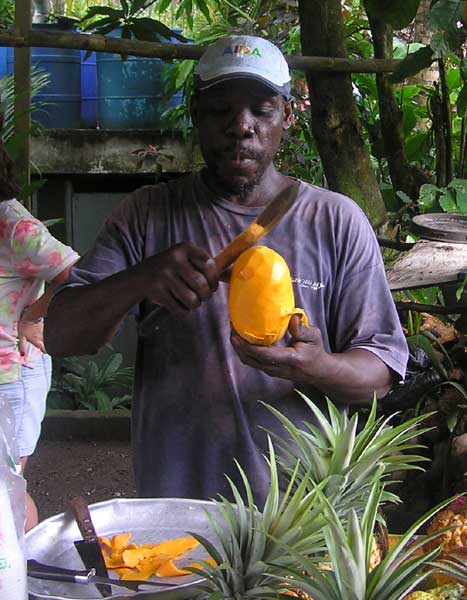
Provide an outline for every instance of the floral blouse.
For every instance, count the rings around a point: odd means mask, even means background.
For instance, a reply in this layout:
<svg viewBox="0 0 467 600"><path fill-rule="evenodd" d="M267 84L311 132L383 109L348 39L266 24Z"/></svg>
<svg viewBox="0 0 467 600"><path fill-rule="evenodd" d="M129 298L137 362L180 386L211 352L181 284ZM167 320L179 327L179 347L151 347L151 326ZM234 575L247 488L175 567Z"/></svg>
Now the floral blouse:
<svg viewBox="0 0 467 600"><path fill-rule="evenodd" d="M18 321L24 307L36 301L44 292L44 282L50 282L66 268L78 259L79 255L69 247L56 240L42 223L31 215L16 199L0 202L0 384L15 381L21 378L21 365L33 367L41 351L30 344L26 356L19 356L17 329Z"/></svg>

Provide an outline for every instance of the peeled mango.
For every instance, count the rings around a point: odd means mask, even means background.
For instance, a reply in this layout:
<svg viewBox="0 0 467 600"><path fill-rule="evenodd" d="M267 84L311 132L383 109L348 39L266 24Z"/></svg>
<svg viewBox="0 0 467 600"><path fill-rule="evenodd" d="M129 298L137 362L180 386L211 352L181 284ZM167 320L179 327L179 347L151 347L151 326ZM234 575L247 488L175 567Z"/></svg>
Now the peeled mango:
<svg viewBox="0 0 467 600"><path fill-rule="evenodd" d="M229 304L230 319L234 329L241 337L252 344L267 346L281 340L287 330L291 316L295 314L301 314L302 323L308 326L308 320L304 310L295 307L295 302L292 283L289 268L283 257L273 250L264 246L253 246L238 257L233 266L230 281Z"/></svg>

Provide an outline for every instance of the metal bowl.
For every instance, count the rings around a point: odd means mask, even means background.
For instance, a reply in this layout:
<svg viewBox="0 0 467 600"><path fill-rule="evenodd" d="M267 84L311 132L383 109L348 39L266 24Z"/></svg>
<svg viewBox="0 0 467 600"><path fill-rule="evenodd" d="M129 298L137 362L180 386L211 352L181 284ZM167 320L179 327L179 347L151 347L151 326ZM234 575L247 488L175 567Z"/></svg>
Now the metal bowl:
<svg viewBox="0 0 467 600"><path fill-rule="evenodd" d="M217 510L214 503L210 502L175 498L161 498L159 499L116 499L90 505L91 516L98 535L107 537L124 532L132 532L133 536L131 541L138 544L147 543L153 544L193 533L200 534L215 544L216 540L206 513L216 514ZM74 541L82 538L71 512L60 514L45 520L25 535L26 557L43 563L78 570L83 569L83 565L74 545ZM102 597L95 586L42 580L28 577L29 599L34 600L101 600ZM142 591L134 592L113 586L111 599L128 600L138 598L149 600L180 600L196 596L197 587L203 580L194 575L153 580L178 584L176 586L153 591ZM177 564L182 567L190 563L208 557L203 547L197 547L185 555Z"/></svg>
<svg viewBox="0 0 467 600"><path fill-rule="evenodd" d="M423 238L436 241L447 242L467 243L467 215L458 213L428 213L415 216L412 220L412 230Z"/></svg>

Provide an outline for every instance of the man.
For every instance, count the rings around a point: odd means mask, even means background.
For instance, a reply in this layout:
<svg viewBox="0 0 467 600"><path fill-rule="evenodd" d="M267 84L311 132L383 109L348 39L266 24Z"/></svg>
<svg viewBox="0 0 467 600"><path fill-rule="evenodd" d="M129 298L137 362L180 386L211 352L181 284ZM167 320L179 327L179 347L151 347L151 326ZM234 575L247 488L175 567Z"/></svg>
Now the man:
<svg viewBox="0 0 467 600"><path fill-rule="evenodd" d="M346 404L367 404L375 393L380 397L388 392L393 378L403 379L408 352L387 283L380 254L372 229L360 208L348 198L300 182L297 201L263 242L281 254L289 265L295 285L296 305L306 310L312 325L309 329L292 320L287 339L272 347L252 346L231 331L227 306L228 285L220 281L213 259L292 180L277 171L273 165L283 131L293 124L289 71L284 57L274 45L257 37L238 36L221 39L205 52L196 69L191 109L206 167L200 172L163 184L143 188L129 195L107 221L93 248L73 270L69 286L53 299L46 325L46 348L54 355L90 354L110 340L129 310L140 320L157 304L163 307L152 336L138 339L132 431L137 492L144 496L210 498L230 492L224 473L239 483L236 458L250 479L257 503L261 506L268 488L268 471L263 455L266 448L265 429L281 431L276 419L258 401L263 399L298 423L312 418L294 387L315 398L327 395Z"/></svg>

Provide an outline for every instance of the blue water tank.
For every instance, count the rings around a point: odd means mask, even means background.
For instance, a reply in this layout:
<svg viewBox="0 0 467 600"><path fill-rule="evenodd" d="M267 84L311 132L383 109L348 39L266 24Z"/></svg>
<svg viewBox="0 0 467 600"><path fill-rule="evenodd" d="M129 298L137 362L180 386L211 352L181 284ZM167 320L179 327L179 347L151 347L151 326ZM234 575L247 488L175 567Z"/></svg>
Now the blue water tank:
<svg viewBox="0 0 467 600"><path fill-rule="evenodd" d="M122 60L119 54L97 53L98 117L99 126L104 129L158 129L161 125L161 115L170 105L164 100L163 69L165 63L161 59L129 56L126 60ZM107 35L120 38L121 33L118 29ZM177 93L178 97L170 101L180 103L181 96Z"/></svg>
<svg viewBox="0 0 467 600"><path fill-rule="evenodd" d="M95 128L97 125L97 80L96 57L96 53L92 52L86 60L87 50L81 50L81 115L82 127L87 128Z"/></svg>
<svg viewBox="0 0 467 600"><path fill-rule="evenodd" d="M32 64L48 72L50 76L50 83L35 96L34 100L44 105L34 111L32 118L47 128L79 128L81 123L81 63L80 50L56 48L32 47L31 52ZM33 24L33 29L38 29L50 31L70 31L71 28L65 30L63 24ZM14 73L14 48L7 48L7 69L9 74Z"/></svg>
<svg viewBox="0 0 467 600"><path fill-rule="evenodd" d="M0 46L0 78L3 78L6 74L7 76L7 48L5 47Z"/></svg>

